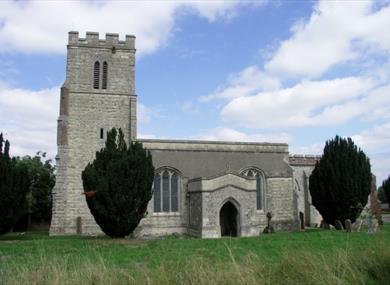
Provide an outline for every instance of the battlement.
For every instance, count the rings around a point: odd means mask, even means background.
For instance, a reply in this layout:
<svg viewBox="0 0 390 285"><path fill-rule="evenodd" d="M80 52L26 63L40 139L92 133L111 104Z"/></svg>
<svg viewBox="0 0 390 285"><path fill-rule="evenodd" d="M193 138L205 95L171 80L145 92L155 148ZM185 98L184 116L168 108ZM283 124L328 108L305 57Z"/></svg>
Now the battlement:
<svg viewBox="0 0 390 285"><path fill-rule="evenodd" d="M87 47L104 48L111 48L115 47L116 49L120 49L135 50L135 35L126 35L125 41L119 41L119 34L110 33L106 33L105 39L99 39L99 33L95 32L86 32L86 38L79 38L79 32L75 31L70 31L68 34L68 45L71 46Z"/></svg>
<svg viewBox="0 0 390 285"><path fill-rule="evenodd" d="M294 155L290 155L289 158L289 164L293 166L314 166L318 160L319 161L321 159L321 155L304 155L296 154Z"/></svg>

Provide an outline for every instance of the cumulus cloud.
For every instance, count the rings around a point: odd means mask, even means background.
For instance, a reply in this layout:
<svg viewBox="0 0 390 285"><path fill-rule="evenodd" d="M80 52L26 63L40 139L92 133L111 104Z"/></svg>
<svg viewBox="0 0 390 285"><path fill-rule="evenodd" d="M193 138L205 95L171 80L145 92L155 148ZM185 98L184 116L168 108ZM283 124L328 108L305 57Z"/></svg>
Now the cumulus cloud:
<svg viewBox="0 0 390 285"><path fill-rule="evenodd" d="M219 98L224 99L233 99L239 97L245 96L252 95L256 92L263 91L274 90L280 88L280 84L279 80L266 74L260 70L257 66L249 66L239 73L235 75L232 75L228 82L227 86L217 88L215 92L209 95L201 97L200 101L206 102L215 99Z"/></svg>
<svg viewBox="0 0 390 285"><path fill-rule="evenodd" d="M292 87L269 92L262 92L254 96L242 97L237 98L228 103L222 110L221 115L223 120L241 126L253 128L268 128L299 127L315 125L336 125L344 122L358 115L360 110L365 108L364 101L356 100L362 96L374 86L374 81L368 78L352 77L338 79L318 81L304 81ZM343 109L343 105L353 102L357 105L350 109Z"/></svg>
<svg viewBox="0 0 390 285"><path fill-rule="evenodd" d="M364 150L371 152L376 152L384 150L382 149L387 149L390 144L390 122L382 124L373 126L372 128L363 130L358 134L352 136L352 138L356 144ZM390 153L390 149L388 149L389 154Z"/></svg>
<svg viewBox="0 0 390 285"><path fill-rule="evenodd" d="M208 131L206 134L205 134L194 137L194 139L206 140L217 141L230 141L253 142L266 142L283 143L287 143L292 141L292 137L286 133L252 133L250 134L242 132L236 130L231 128L222 127L218 127Z"/></svg>
<svg viewBox="0 0 390 285"><path fill-rule="evenodd" d="M125 34L131 33L137 35L137 47L141 54L154 52L168 41L173 31L175 15L181 11L188 11L196 14L210 21L225 17L231 17L238 5L254 4L252 2L226 1L201 2L195 1L186 2L174 1L80 1L0 1L0 52L23 52L27 53L40 52L65 53L66 33L71 30L81 30L79 32L96 31L102 34L106 32L118 32L123 38Z"/></svg>
<svg viewBox="0 0 390 285"><path fill-rule="evenodd" d="M320 1L314 6L314 11L310 18L307 22L299 22L292 29L292 36L288 39L282 42L280 46L276 52L265 66L267 72L281 76L294 77L318 77L336 65L360 58L363 54L371 51L389 53L390 47L390 37L389 33L385 33L383 29L390 26L390 6L385 6L378 10L374 10L373 1Z"/></svg>
<svg viewBox="0 0 390 285"><path fill-rule="evenodd" d="M32 155L40 150L48 153L50 158L54 158L56 151L56 121L58 116L59 96L59 87L34 91L16 88L12 88L4 84L0 84L0 115L2 122L0 132L4 133L6 138L10 140L11 144L11 154L22 156L28 154Z"/></svg>
<svg viewBox="0 0 390 285"><path fill-rule="evenodd" d="M371 128L362 130L361 132L352 136L353 141L367 154L370 160L372 167L372 171L377 177L377 185L379 186L382 181L390 175L390 151L389 147L390 143L390 121L380 124L375 125Z"/></svg>

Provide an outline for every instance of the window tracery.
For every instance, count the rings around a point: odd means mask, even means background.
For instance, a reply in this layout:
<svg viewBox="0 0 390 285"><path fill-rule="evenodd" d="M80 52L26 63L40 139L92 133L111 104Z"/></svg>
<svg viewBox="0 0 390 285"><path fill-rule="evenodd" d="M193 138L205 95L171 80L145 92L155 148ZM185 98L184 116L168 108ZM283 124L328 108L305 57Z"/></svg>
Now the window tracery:
<svg viewBox="0 0 390 285"><path fill-rule="evenodd" d="M162 212L178 212L179 199L180 179L179 175L175 171L170 169L164 168L159 171L155 174L153 186L153 194L154 202L153 200L154 210L155 213Z"/></svg>

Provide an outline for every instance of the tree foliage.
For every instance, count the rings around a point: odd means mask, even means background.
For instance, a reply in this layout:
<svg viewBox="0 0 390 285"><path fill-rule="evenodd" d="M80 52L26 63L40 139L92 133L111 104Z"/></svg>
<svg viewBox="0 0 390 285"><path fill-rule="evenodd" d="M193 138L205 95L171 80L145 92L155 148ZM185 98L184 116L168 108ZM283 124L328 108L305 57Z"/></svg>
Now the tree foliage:
<svg viewBox="0 0 390 285"><path fill-rule="evenodd" d="M97 224L99 225L103 232L112 237L123 237L132 233L144 216L149 202L152 196L152 191L151 191L154 173L151 154L143 148L142 144L138 142L133 142L127 147L122 130L117 131L115 128L108 132L105 147L96 153L96 158L93 162L88 164L82 173L83 185L88 206Z"/></svg>
<svg viewBox="0 0 390 285"><path fill-rule="evenodd" d="M372 177L370 163L363 151L355 145L351 138L345 139L337 136L332 140L327 141L324 150L322 157L315 167L310 177L309 184L313 204L320 213L325 221L329 224L335 225L335 221L340 220L343 224L347 218L354 222L367 202L371 189L371 183Z"/></svg>
<svg viewBox="0 0 390 285"><path fill-rule="evenodd" d="M0 235L9 231L14 226L20 215L26 210L26 195L29 189L29 183L27 169L23 166L17 164L15 158L11 159L9 155L10 144L8 140L4 141L2 133L0 136Z"/></svg>
<svg viewBox="0 0 390 285"><path fill-rule="evenodd" d="M21 158L17 158L18 165L22 165L27 168L30 185L30 189L27 200L27 211L31 216L31 220L33 223L50 222L52 210L52 190L55 184L55 167L51 164L51 160L46 158L46 152L37 152L35 156L33 157L27 155Z"/></svg>
<svg viewBox="0 0 390 285"><path fill-rule="evenodd" d="M387 199L386 195L382 186L381 185L378 189L377 194L378 200L382 203L387 203Z"/></svg>
<svg viewBox="0 0 390 285"><path fill-rule="evenodd" d="M387 202L390 204L390 176L382 182L382 187L384 194L385 197Z"/></svg>

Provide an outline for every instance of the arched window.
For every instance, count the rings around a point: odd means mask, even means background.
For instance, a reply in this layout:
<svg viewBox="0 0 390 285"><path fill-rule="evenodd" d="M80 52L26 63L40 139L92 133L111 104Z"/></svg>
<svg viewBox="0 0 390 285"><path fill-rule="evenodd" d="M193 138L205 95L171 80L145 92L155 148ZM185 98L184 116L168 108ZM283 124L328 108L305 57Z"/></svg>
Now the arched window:
<svg viewBox="0 0 390 285"><path fill-rule="evenodd" d="M103 65L103 69L102 84L102 89L107 89L107 80L108 66L107 62L104 62Z"/></svg>
<svg viewBox="0 0 390 285"><path fill-rule="evenodd" d="M179 198L179 191L180 179L178 174L174 171L170 169L163 169L155 174L153 186L154 208L154 212L178 212Z"/></svg>
<svg viewBox="0 0 390 285"><path fill-rule="evenodd" d="M100 64L97 60L94 64L94 76L93 85L94 89L99 89L100 81L99 83L100 71Z"/></svg>
<svg viewBox="0 0 390 285"><path fill-rule="evenodd" d="M254 168L250 168L242 171L241 174L245 176L251 177L255 177L256 179L256 208L261 211L264 207L264 191L265 183L264 175L258 170Z"/></svg>

